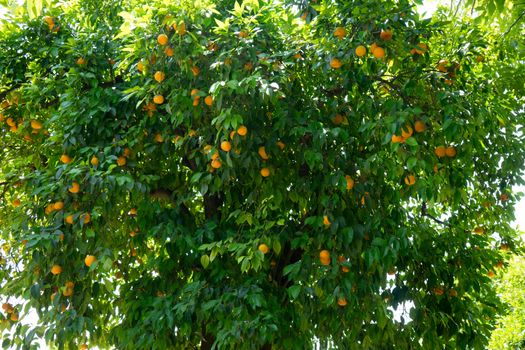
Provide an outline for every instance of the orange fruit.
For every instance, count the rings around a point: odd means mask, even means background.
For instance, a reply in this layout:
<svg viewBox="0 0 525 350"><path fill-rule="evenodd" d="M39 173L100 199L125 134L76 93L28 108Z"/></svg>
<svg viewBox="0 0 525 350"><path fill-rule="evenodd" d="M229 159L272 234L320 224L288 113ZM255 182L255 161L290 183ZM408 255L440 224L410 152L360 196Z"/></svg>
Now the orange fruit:
<svg viewBox="0 0 525 350"><path fill-rule="evenodd" d="M192 104L193 104L194 107L197 107L199 105L200 97L201 96L195 96L195 97Z"/></svg>
<svg viewBox="0 0 525 350"><path fill-rule="evenodd" d="M284 149L286 145L285 144L285 143L281 141L277 141L276 145L282 150Z"/></svg>
<svg viewBox="0 0 525 350"><path fill-rule="evenodd" d="M127 161L125 157L123 156L121 156L117 158L117 164L118 166L122 166L126 165Z"/></svg>
<svg viewBox="0 0 525 350"><path fill-rule="evenodd" d="M495 277L495 275L494 271L490 270L489 270L487 274L488 277L491 278Z"/></svg>
<svg viewBox="0 0 525 350"><path fill-rule="evenodd" d="M349 175L345 175L346 183L347 181L346 188L348 190L349 190L353 189L354 185L354 181Z"/></svg>
<svg viewBox="0 0 525 350"><path fill-rule="evenodd" d="M197 97L194 95L198 95L199 91L199 90L194 88L194 89L191 90L190 95L190 96L194 98Z"/></svg>
<svg viewBox="0 0 525 350"><path fill-rule="evenodd" d="M400 143L404 142L404 138L402 136L392 135L391 142L394 143Z"/></svg>
<svg viewBox="0 0 525 350"><path fill-rule="evenodd" d="M137 63L137 69L140 73L141 72L144 70L144 63L141 61Z"/></svg>
<svg viewBox="0 0 525 350"><path fill-rule="evenodd" d="M15 322L19 320L19 316L18 313L13 312L12 314L11 312L10 319L11 321Z"/></svg>
<svg viewBox="0 0 525 350"><path fill-rule="evenodd" d="M374 50L380 46L376 45L378 44L374 42L374 44L373 42L370 46L370 50L372 53L373 55Z"/></svg>
<svg viewBox="0 0 525 350"><path fill-rule="evenodd" d="M330 62L330 67L334 69L339 69L342 65L342 61L340 59L336 58L332 58Z"/></svg>
<svg viewBox="0 0 525 350"><path fill-rule="evenodd" d="M336 125L340 125L343 122L344 118L342 115L338 114L337 114L332 118L332 122Z"/></svg>
<svg viewBox="0 0 525 350"><path fill-rule="evenodd" d="M204 101L207 106L212 106L213 102L213 100L212 96L209 95L205 97Z"/></svg>
<svg viewBox="0 0 525 350"><path fill-rule="evenodd" d="M450 289L448 293L450 297L456 297L458 296L458 292L454 289L452 289L454 288Z"/></svg>
<svg viewBox="0 0 525 350"><path fill-rule="evenodd" d="M88 350L88 345L87 344L83 344L80 346L80 350Z"/></svg>
<svg viewBox="0 0 525 350"><path fill-rule="evenodd" d="M456 149L454 147L450 146L448 147L447 147L445 151L446 155L446 156L451 157L457 156L456 155Z"/></svg>
<svg viewBox="0 0 525 350"><path fill-rule="evenodd" d="M440 296L444 294L444 289L441 287L435 287L433 290L434 294Z"/></svg>
<svg viewBox="0 0 525 350"><path fill-rule="evenodd" d="M94 156L93 156L90 161L91 165L96 166L98 166L99 162L99 161L98 157Z"/></svg>
<svg viewBox="0 0 525 350"><path fill-rule="evenodd" d="M268 177L270 174L270 169L265 167L260 170L260 172L261 176L266 177Z"/></svg>
<svg viewBox="0 0 525 350"><path fill-rule="evenodd" d="M510 248L508 244L501 244L499 248L501 251L505 251L506 252L510 250Z"/></svg>
<svg viewBox="0 0 525 350"><path fill-rule="evenodd" d="M243 38L247 38L248 36L248 32L245 30L243 30L238 33L238 37Z"/></svg>
<svg viewBox="0 0 525 350"><path fill-rule="evenodd" d="M154 79L159 83L161 83L164 79L165 81L165 73L161 71L156 71L154 75Z"/></svg>
<svg viewBox="0 0 525 350"><path fill-rule="evenodd" d="M211 159L214 160L219 158L219 154L220 153L216 152L211 155Z"/></svg>
<svg viewBox="0 0 525 350"><path fill-rule="evenodd" d="M267 154L264 146L260 146L258 150L258 153L260 157L264 160L268 160L269 158L268 154Z"/></svg>
<svg viewBox="0 0 525 350"><path fill-rule="evenodd" d="M435 153L437 157L441 158L446 156L446 148L443 146L439 146L435 148Z"/></svg>
<svg viewBox="0 0 525 350"><path fill-rule="evenodd" d="M200 69L198 67L194 66L192 66L191 69L192 73L194 76L198 76L200 72Z"/></svg>
<svg viewBox="0 0 525 350"><path fill-rule="evenodd" d="M172 47L167 47L165 50L165 52L166 56L171 57L174 55L174 51Z"/></svg>
<svg viewBox="0 0 525 350"><path fill-rule="evenodd" d="M237 133L241 136L243 136L247 135L248 130L247 130L246 126L241 126L237 129Z"/></svg>
<svg viewBox="0 0 525 350"><path fill-rule="evenodd" d="M420 133L426 130L426 126L425 123L419 120L417 120L414 124L414 128L416 132Z"/></svg>
<svg viewBox="0 0 525 350"><path fill-rule="evenodd" d="M71 226L74 222L74 219L73 214L69 214L71 215L66 216L65 221L67 224L71 224Z"/></svg>
<svg viewBox="0 0 525 350"><path fill-rule="evenodd" d="M21 205L21 201L18 199L16 199L12 201L13 208L14 206L15 208L20 206Z"/></svg>
<svg viewBox="0 0 525 350"><path fill-rule="evenodd" d="M230 142L226 141L222 141L220 146L223 151L228 152L230 151L232 147Z"/></svg>
<svg viewBox="0 0 525 350"><path fill-rule="evenodd" d="M373 56L378 59L380 59L384 57L385 55L385 50L381 47L377 46L372 52Z"/></svg>
<svg viewBox="0 0 525 350"><path fill-rule="evenodd" d="M50 16L44 16L44 18L43 18L45 23L47 23L49 25L53 25L55 24L53 18Z"/></svg>
<svg viewBox="0 0 525 350"><path fill-rule="evenodd" d="M15 126L16 124L17 123L13 120L14 119L10 117L6 119L6 122L8 126Z"/></svg>
<svg viewBox="0 0 525 350"><path fill-rule="evenodd" d="M128 213L128 215L132 216L136 216L138 212L136 208L131 208Z"/></svg>
<svg viewBox="0 0 525 350"><path fill-rule="evenodd" d="M77 59L76 62L77 65L82 65L86 64L86 60L83 58L81 57Z"/></svg>
<svg viewBox="0 0 525 350"><path fill-rule="evenodd" d="M177 29L177 33L181 36L185 34L186 32L186 26L184 22L182 22L178 25Z"/></svg>
<svg viewBox="0 0 525 350"><path fill-rule="evenodd" d="M221 167L222 165L221 161L219 160L221 159L213 159L211 163L212 168L217 169Z"/></svg>
<svg viewBox="0 0 525 350"><path fill-rule="evenodd" d="M337 27L334 31L333 35L339 39L343 39L346 35L346 31L344 27Z"/></svg>
<svg viewBox="0 0 525 350"><path fill-rule="evenodd" d="M417 46L418 46L417 50L416 48L411 49L411 54L416 54L420 55L427 51L428 50L428 46L426 44L422 43L418 43Z"/></svg>
<svg viewBox="0 0 525 350"><path fill-rule="evenodd" d="M343 307L347 305L347 302L345 298L343 297L339 298L338 297L337 304L342 307Z"/></svg>
<svg viewBox="0 0 525 350"><path fill-rule="evenodd" d="M347 266L343 266L342 265L341 270L343 273L347 273L350 272L350 268Z"/></svg>
<svg viewBox="0 0 525 350"><path fill-rule="evenodd" d="M500 200L503 201L507 201L509 198L508 194L504 193L500 195Z"/></svg>
<svg viewBox="0 0 525 350"><path fill-rule="evenodd" d="M480 235L484 233L484 228L482 227L478 227L480 226L476 227L473 231L475 233Z"/></svg>
<svg viewBox="0 0 525 350"><path fill-rule="evenodd" d="M206 145L203 147L203 151L206 155L207 154L211 151L212 147L211 145Z"/></svg>
<svg viewBox="0 0 525 350"><path fill-rule="evenodd" d="M406 177L405 178L405 183L409 186L410 186L414 185L416 181L415 176L411 174Z"/></svg>
<svg viewBox="0 0 525 350"><path fill-rule="evenodd" d="M86 266L89 267L96 261L96 257L93 255L88 255L86 256L84 261Z"/></svg>
<svg viewBox="0 0 525 350"><path fill-rule="evenodd" d="M326 226L330 226L331 224L327 215L324 215L323 218L323 224Z"/></svg>
<svg viewBox="0 0 525 350"><path fill-rule="evenodd" d="M413 130L411 126L407 124L407 125L404 126L401 131L402 131L402 137L405 139L407 139L412 136L413 132Z"/></svg>
<svg viewBox="0 0 525 350"><path fill-rule="evenodd" d="M262 252L263 254L267 254L269 251L269 247L265 244L263 243L258 246L258 250Z"/></svg>
<svg viewBox="0 0 525 350"><path fill-rule="evenodd" d="M330 259L330 252L327 250L322 250L321 252L320 250L319 257L322 259Z"/></svg>
<svg viewBox="0 0 525 350"><path fill-rule="evenodd" d="M125 157L129 157L131 154L131 150L127 147L125 148L124 148L123 152L123 156Z"/></svg>
<svg viewBox="0 0 525 350"><path fill-rule="evenodd" d="M155 141L158 143L162 143L164 141L163 137L160 133L156 133L154 137Z"/></svg>
<svg viewBox="0 0 525 350"><path fill-rule="evenodd" d="M163 34L160 34L157 38L158 43L163 46L167 44L169 40L167 35Z"/></svg>
<svg viewBox="0 0 525 350"><path fill-rule="evenodd" d="M62 210L64 207L64 202L62 201L58 201L53 204L53 209L56 210Z"/></svg>
<svg viewBox="0 0 525 350"><path fill-rule="evenodd" d="M62 267L60 265L56 265L56 264L52 266L51 270L50 270L53 275L59 275L62 271Z"/></svg>
<svg viewBox="0 0 525 350"><path fill-rule="evenodd" d="M380 38L385 41L388 41L392 39L392 36L393 34L391 29L386 29L388 30L382 30L380 33Z"/></svg>
<svg viewBox="0 0 525 350"><path fill-rule="evenodd" d="M81 216L81 220L83 221L83 224L88 224L90 222L91 218L90 214L88 213L86 213Z"/></svg>
<svg viewBox="0 0 525 350"><path fill-rule="evenodd" d="M447 67L448 63L448 61L444 60L440 60L437 65L438 72L439 71L443 73L447 73L448 71Z"/></svg>
<svg viewBox="0 0 525 350"><path fill-rule="evenodd" d="M498 261L494 267L498 269L500 269L504 267L504 265L503 261Z"/></svg>
<svg viewBox="0 0 525 350"><path fill-rule="evenodd" d="M361 45L359 46L355 49L355 53L358 57L362 57L366 55L366 50L365 46Z"/></svg>
<svg viewBox="0 0 525 350"><path fill-rule="evenodd" d="M237 132L234 130L230 132L229 137L229 138L233 140L234 137Z"/></svg>
<svg viewBox="0 0 525 350"><path fill-rule="evenodd" d="M68 190L70 193L74 193L74 194L79 192L80 190L80 186L77 182L73 182L71 186Z"/></svg>
<svg viewBox="0 0 525 350"><path fill-rule="evenodd" d="M67 164L71 163L72 159L66 154L62 154L60 158L60 161L65 164Z"/></svg>
<svg viewBox="0 0 525 350"><path fill-rule="evenodd" d="M160 104L164 103L164 97L161 95L155 95L153 99L153 102L156 104Z"/></svg>
<svg viewBox="0 0 525 350"><path fill-rule="evenodd" d="M39 121L35 120L31 120L30 124L33 129L38 130L42 129L42 123Z"/></svg>

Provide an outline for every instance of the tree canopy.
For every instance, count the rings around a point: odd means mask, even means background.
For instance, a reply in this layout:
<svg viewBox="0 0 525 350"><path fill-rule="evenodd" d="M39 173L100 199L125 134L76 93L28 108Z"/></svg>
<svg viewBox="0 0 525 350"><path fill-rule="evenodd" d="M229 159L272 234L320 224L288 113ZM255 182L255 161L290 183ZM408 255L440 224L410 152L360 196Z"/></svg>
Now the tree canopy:
<svg viewBox="0 0 525 350"><path fill-rule="evenodd" d="M2 245L0 279L3 312L0 321L4 347L35 347L37 337L58 348L115 347L121 349L217 348L222 349L305 349L319 342L323 347L392 349L483 348L503 306L491 281L511 253L523 249L511 224L518 195L511 188L522 181L525 154L522 68L523 44L500 44L507 34L465 17L421 19L410 0L365 1L323 0L290 3L274 0L217 1L211 0L147 1L60 1L28 1L5 16L0 32L0 241ZM26 325L19 321L32 309L38 314L39 324ZM398 321L393 311L409 304L414 306Z"/></svg>

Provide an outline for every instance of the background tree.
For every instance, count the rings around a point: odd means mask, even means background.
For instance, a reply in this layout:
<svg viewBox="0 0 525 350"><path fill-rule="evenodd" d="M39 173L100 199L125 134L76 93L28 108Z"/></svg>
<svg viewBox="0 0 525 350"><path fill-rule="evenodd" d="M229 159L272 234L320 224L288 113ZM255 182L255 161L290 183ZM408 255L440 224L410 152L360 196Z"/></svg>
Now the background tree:
<svg viewBox="0 0 525 350"><path fill-rule="evenodd" d="M270 1L151 1L147 3L86 0L41 8L41 2L29 2L2 21L0 48L0 98L2 102L0 235L4 249L0 282L5 301L2 322L3 346L29 346L37 336L62 348L83 344L129 348L224 348L303 349L318 342L338 348L481 348L486 344L501 304L490 281L509 253L521 249L510 223L514 217L512 185L521 183L523 159L523 87L498 74L515 56L493 47L493 34L481 24L420 20L409 1L319 1L290 6ZM392 309L411 302L410 321L395 322ZM39 325L26 326L17 321L32 308L38 312Z"/></svg>

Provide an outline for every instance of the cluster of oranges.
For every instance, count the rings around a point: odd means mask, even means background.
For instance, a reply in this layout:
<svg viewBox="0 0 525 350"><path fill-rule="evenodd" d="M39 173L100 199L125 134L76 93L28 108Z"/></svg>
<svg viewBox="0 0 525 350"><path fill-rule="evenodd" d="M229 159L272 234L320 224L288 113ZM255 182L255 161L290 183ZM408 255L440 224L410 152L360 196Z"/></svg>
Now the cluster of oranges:
<svg viewBox="0 0 525 350"><path fill-rule="evenodd" d="M2 304L2 310L9 315L9 319L14 322L18 321L19 320L19 316L18 312L12 304L6 302Z"/></svg>

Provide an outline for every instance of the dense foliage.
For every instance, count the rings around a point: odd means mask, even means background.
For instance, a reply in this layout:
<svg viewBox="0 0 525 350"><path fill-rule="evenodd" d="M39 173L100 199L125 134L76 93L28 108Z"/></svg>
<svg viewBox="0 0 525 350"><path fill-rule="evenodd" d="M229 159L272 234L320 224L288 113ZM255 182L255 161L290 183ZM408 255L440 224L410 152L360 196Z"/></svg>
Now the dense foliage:
<svg viewBox="0 0 525 350"><path fill-rule="evenodd" d="M523 88L516 76L516 52L496 45L496 34L481 23L420 20L410 1L315 1L286 6L277 1L152 0L147 2L86 0L45 7L35 0L2 21L0 36L0 160L0 238L2 245L0 280L4 311L0 319L4 346L31 346L38 337L55 346L73 348L82 344L123 349L166 348L305 349L317 343L338 348L480 348L486 345L501 305L491 281L510 252L521 249L510 223L514 216L514 184L520 184L525 154ZM25 325L21 321L31 309L38 313L39 324ZM397 322L392 311L414 304Z"/></svg>

